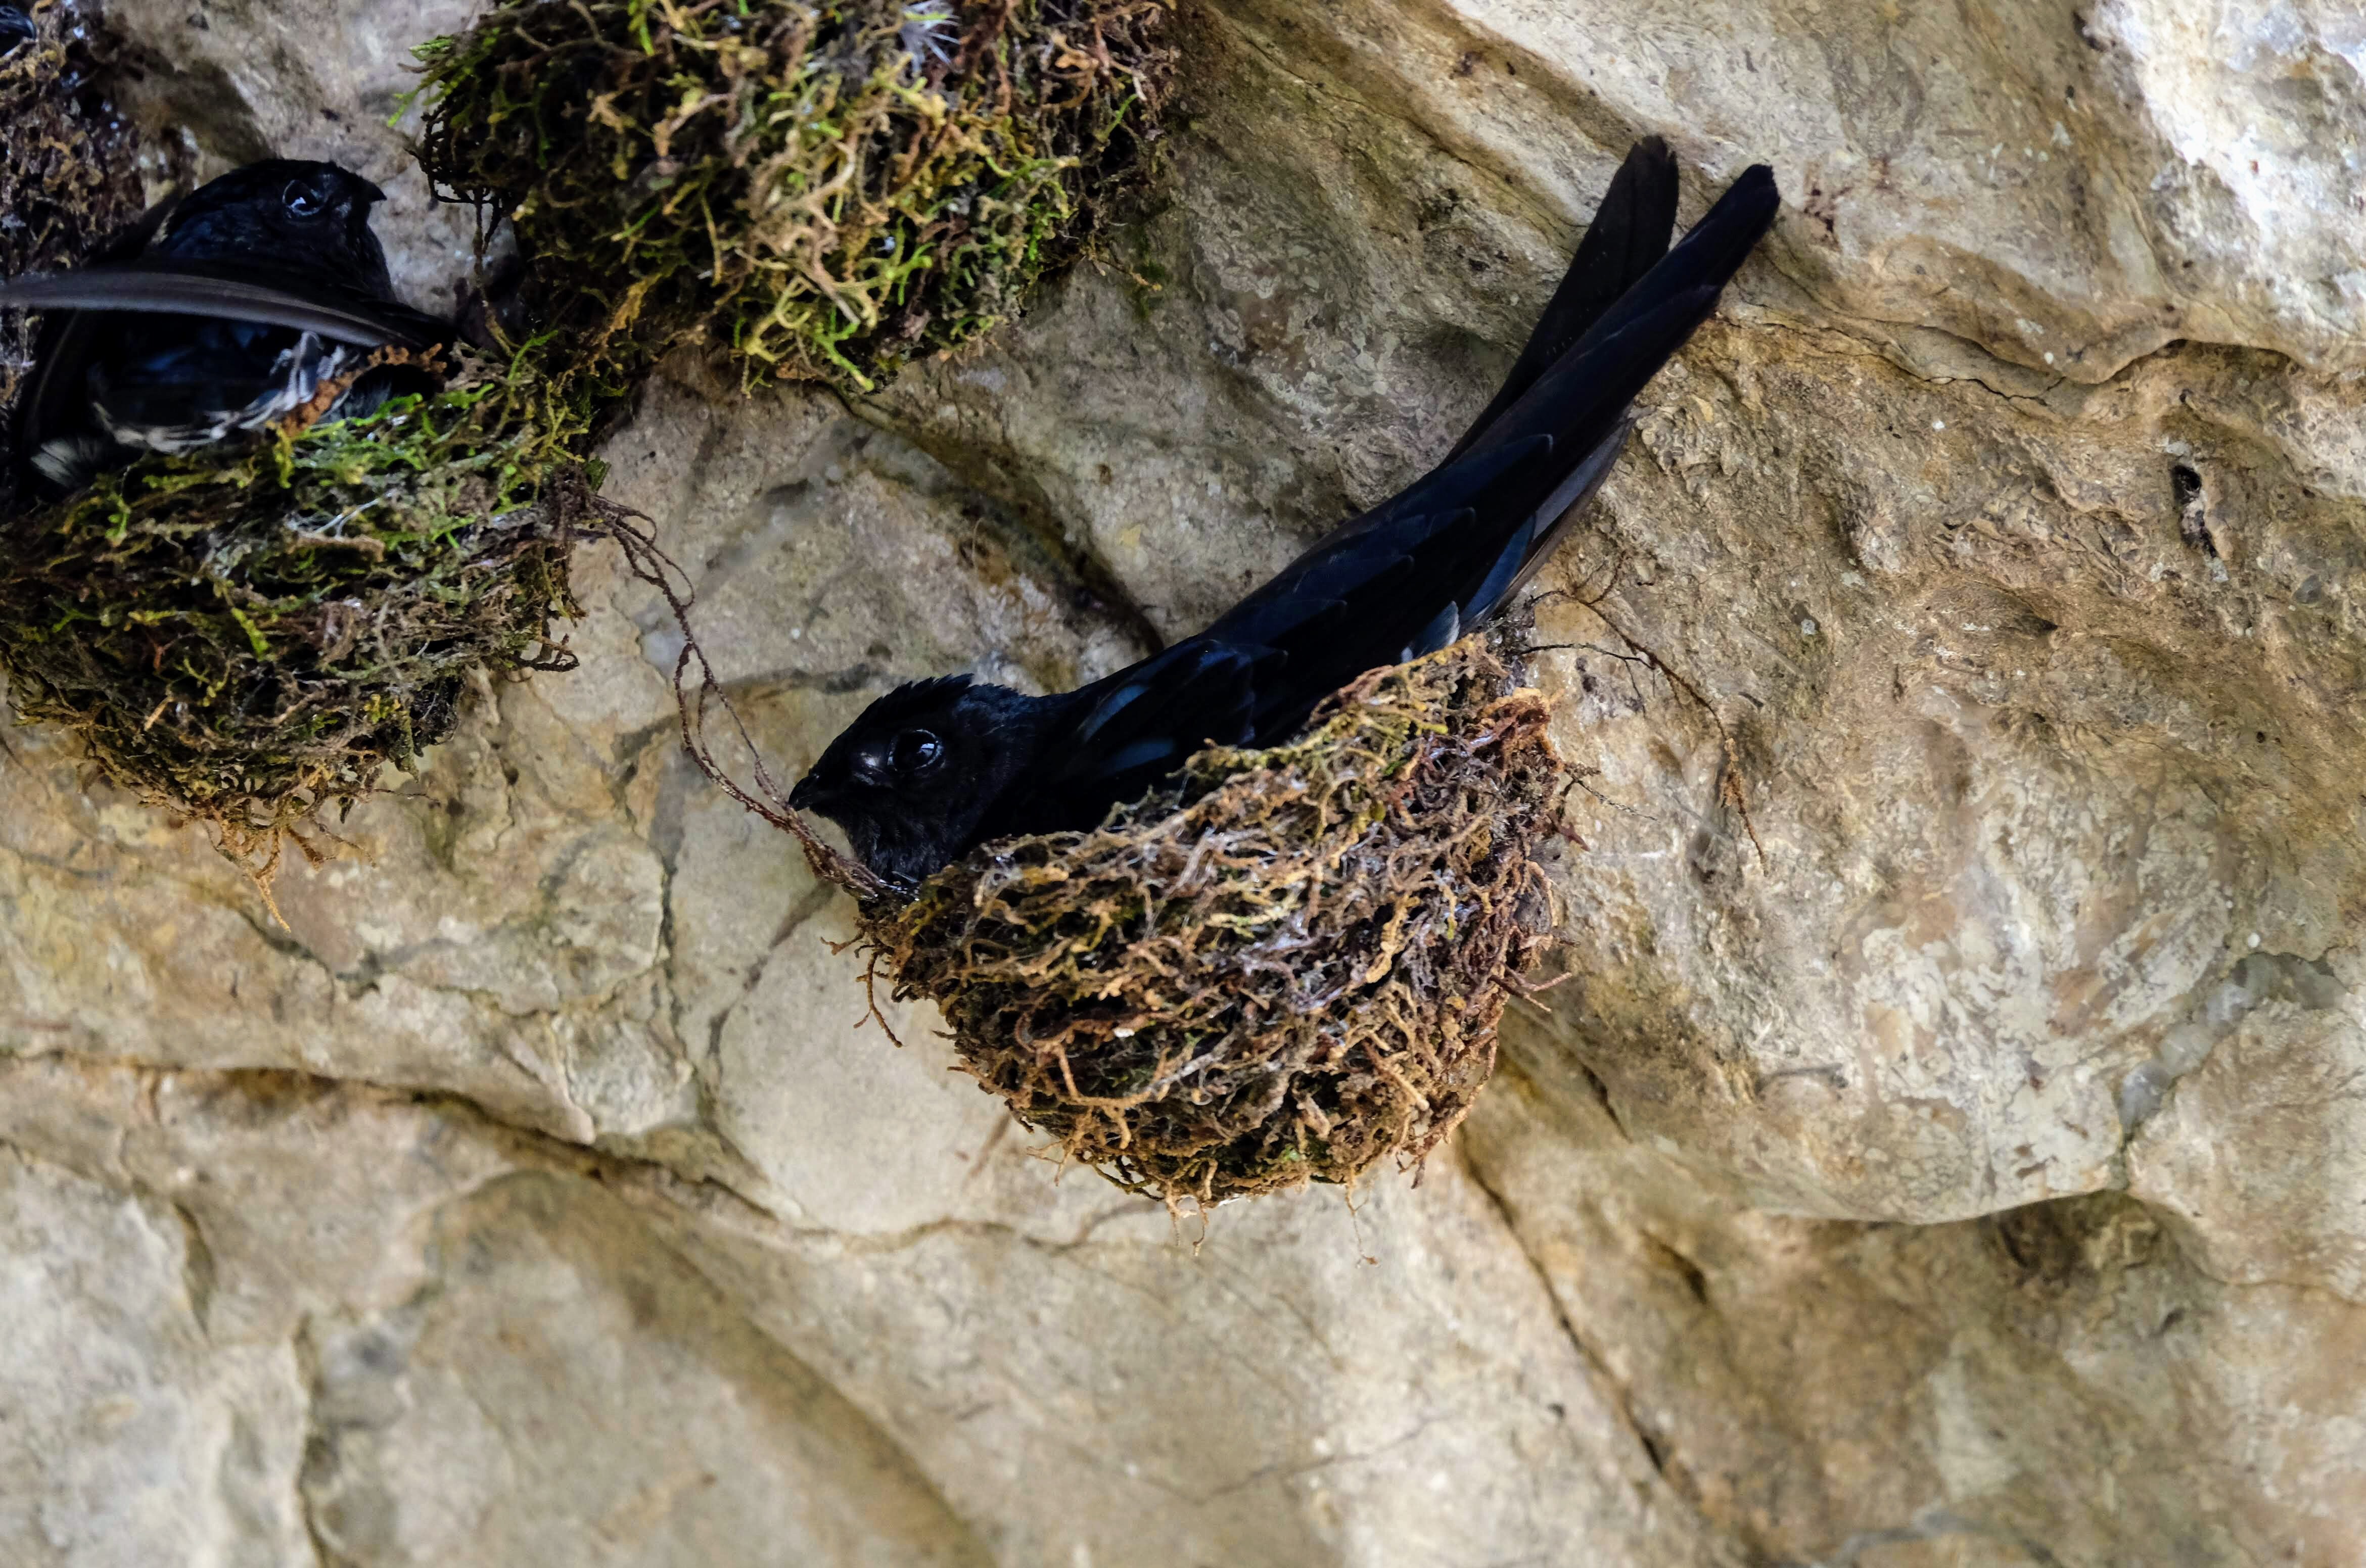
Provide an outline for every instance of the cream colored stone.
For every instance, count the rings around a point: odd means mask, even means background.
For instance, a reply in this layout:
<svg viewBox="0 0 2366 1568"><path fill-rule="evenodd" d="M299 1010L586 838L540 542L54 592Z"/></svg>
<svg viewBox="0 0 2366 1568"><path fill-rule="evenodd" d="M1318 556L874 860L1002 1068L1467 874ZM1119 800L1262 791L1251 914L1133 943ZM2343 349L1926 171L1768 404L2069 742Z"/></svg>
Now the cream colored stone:
<svg viewBox="0 0 2366 1568"><path fill-rule="evenodd" d="M891 1007L901 1052L867 1026L843 906L681 756L669 685L679 634L608 545L580 554L579 672L485 689L417 775L336 827L354 848L280 879L284 927L199 839L77 774L57 736L12 729L0 769L0 1177L8 1348L0 1350L0 1559L144 1563L192 1539L220 1562L1273 1563L2351 1563L2361 1551L2361 1140L2351 1082L2366 1064L2366 316L2360 35L2339 6L2163 0L1978 9L1467 0L1229 0L1188 17L1193 76L1162 196L999 337L859 403L656 382L609 445L611 495L646 512L698 590L697 630L782 780L893 682L961 666L1039 689L1076 683L1196 626L1321 530L1416 475L1487 396L1629 139L1664 133L1684 161L1686 216L1754 158L1775 162L1786 212L1716 321L1640 400L1637 441L1545 586L1542 671L1586 780L1561 872L1567 979L1506 1032L1507 1071L1425 1180L1224 1208L1205 1238L1076 1170L1060 1180L949 1061L925 1012ZM451 8L123 0L118 17L159 63L134 109L189 127L197 170L263 151L341 157L386 182L399 276L427 305L466 267L462 215L434 213L389 129L404 50Z"/></svg>
<svg viewBox="0 0 2366 1568"><path fill-rule="evenodd" d="M2249 956L2209 1000L2198 1023L2210 1030L2208 1054L2174 1082L2166 1109L2144 1125L2129 1150L2130 1191L2180 1225L2198 1262L2229 1282L2279 1282L2329 1289L2354 1302L2366 1298L2366 1118L2360 1081L2360 998L2321 963L2264 952Z"/></svg>
<svg viewBox="0 0 2366 1568"><path fill-rule="evenodd" d="M207 1334L212 1268L194 1225L156 1196L94 1182L64 1169L13 1152L0 1156L0 1315L8 1348L0 1363L0 1548L12 1563L132 1566L190 1558L255 1565L287 1562L305 1551L302 1518L285 1483L301 1447L301 1393L290 1347L217 1346Z"/></svg>
<svg viewBox="0 0 2366 1568"><path fill-rule="evenodd" d="M378 183L388 193L377 227L403 240L388 250L397 289L421 308L450 309L452 284L469 272L476 226L467 208L435 204L389 126L416 84L411 50L433 36L463 28L479 8L468 0L122 0L103 7L111 23L139 49L141 67L119 95L152 145L194 182L256 158L271 156L334 161Z"/></svg>

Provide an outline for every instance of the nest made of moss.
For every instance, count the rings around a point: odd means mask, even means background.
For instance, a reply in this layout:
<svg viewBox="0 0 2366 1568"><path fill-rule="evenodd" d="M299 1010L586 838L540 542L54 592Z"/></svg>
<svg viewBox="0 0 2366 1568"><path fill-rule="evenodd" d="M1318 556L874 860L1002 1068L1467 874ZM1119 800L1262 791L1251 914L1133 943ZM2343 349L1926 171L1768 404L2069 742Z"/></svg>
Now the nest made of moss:
<svg viewBox="0 0 2366 1568"><path fill-rule="evenodd" d="M1029 283L1078 252L1099 202L1142 164L1172 66L1159 40L1166 0L508 0L461 34L423 47L425 123L420 158L440 193L512 214L546 314L581 351L642 361L684 342L722 342L738 353L748 375L825 379L864 389L900 364L968 340L1013 310Z"/></svg>
<svg viewBox="0 0 2366 1568"><path fill-rule="evenodd" d="M902 999L927 997L942 1008L962 1066L1068 1153L1128 1188L1199 1204L1320 1181L1348 1183L1385 1157L1416 1164L1463 1115L1492 1072L1500 1014L1551 924L1552 894L1537 856L1560 829L1569 775L1546 734L1551 710L1473 637L1412 664L1371 671L1328 701L1299 738L1270 750L1203 750L1173 787L1114 813L1098 830L994 843L930 879L910 903L866 901L862 928Z"/></svg>
<svg viewBox="0 0 2366 1568"><path fill-rule="evenodd" d="M283 427L238 447L142 460L67 498L0 522L0 664L17 713L73 731L98 773L176 814L208 823L225 849L266 879L284 834L327 807L361 799L387 763L405 764L449 731L468 673L568 667L572 661L548 634L552 618L575 614L566 571L584 476L569 456L582 422L521 360L506 364L456 350L441 392L397 398L368 417Z"/></svg>

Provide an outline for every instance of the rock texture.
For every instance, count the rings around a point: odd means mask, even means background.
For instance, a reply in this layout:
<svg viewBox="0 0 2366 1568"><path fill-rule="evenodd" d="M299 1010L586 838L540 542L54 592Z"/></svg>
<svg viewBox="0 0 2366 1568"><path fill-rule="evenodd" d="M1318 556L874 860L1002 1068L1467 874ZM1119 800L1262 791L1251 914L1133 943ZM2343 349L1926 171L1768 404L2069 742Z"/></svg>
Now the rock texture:
<svg viewBox="0 0 2366 1568"><path fill-rule="evenodd" d="M2366 33L2343 6L2185 0L1922 7L1572 0L1196 0L1182 15L1194 73L1160 198L1012 330L861 406L660 382L612 444L611 494L649 513L702 589L697 622L773 765L794 768L884 684L948 667L1065 685L1193 626L1331 521L1415 473L1488 393L1629 138L1666 134L1687 165L1689 214L1750 161L1776 164L1786 212L1718 320L1645 397L1639 435L1539 606L1565 750L1589 766L1558 988L1508 1028L1504 1070L1425 1180L1229 1206L1198 1231L1039 1159L911 1015L901 1052L862 1025L844 906L680 757L667 684L677 633L608 553L586 550L578 674L481 690L456 739L341 828L352 851L282 879L283 929L203 843L80 778L51 735L9 732L0 840L0 1557L28 1563L1331 1563L2350 1564L2366 1551ZM262 151L347 158L388 184L404 285L428 304L451 282L468 230L400 175L401 51L465 6L120 0L113 15L148 62L130 106L195 168Z"/></svg>

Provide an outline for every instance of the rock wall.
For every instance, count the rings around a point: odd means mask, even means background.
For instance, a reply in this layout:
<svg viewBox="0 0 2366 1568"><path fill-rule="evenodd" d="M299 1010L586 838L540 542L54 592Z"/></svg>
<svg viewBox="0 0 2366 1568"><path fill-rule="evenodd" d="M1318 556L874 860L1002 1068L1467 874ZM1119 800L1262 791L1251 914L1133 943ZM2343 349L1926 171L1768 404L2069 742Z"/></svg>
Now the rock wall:
<svg viewBox="0 0 2366 1568"><path fill-rule="evenodd" d="M900 1051L861 1024L843 905L679 756L665 614L603 549L584 552L578 674L481 689L459 736L339 830L353 848L281 879L285 928L198 839L82 780L52 735L15 729L0 759L0 1557L42 1563L1863 1564L1866 1568L2358 1562L2366 1544L2366 28L2332 0L2014 0L1945 7L1786 0L1192 0L1181 18L1193 68L1159 200L994 343L859 404L660 382L612 444L610 493L648 512L702 588L698 624L774 766L793 769L884 684L948 667L1065 685L1195 626L1313 534L1419 471L1489 392L1629 139L1665 134L1687 167L1687 217L1751 161L1776 165L1786 211L1716 321L1644 397L1640 432L1539 606L1566 751L1593 767L1564 876L1566 980L1509 1025L1498 1081L1425 1177L1223 1208L1204 1238L1035 1152L908 1014ZM408 43L465 19L458 0L118 0L146 68L125 98L158 146L200 173L261 151L343 158L386 183L404 286L434 304L465 262L466 227L429 207L390 130Z"/></svg>

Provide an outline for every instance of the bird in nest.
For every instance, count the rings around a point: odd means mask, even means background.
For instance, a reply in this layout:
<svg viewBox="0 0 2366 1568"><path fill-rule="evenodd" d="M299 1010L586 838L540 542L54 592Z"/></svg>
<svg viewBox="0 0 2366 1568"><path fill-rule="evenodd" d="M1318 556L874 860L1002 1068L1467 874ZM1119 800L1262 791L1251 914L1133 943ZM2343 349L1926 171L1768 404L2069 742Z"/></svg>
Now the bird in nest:
<svg viewBox="0 0 2366 1568"><path fill-rule="evenodd" d="M452 324L405 306L396 296L370 212L385 195L376 185L334 163L272 159L244 166L153 210L84 268L61 274L28 274L0 285L0 308L42 310L46 319L17 417L14 449L32 493L55 499L144 452L186 453L295 417L356 418L374 410L397 392L435 384L421 364L456 336Z"/></svg>
<svg viewBox="0 0 2366 1568"><path fill-rule="evenodd" d="M1496 396L1436 467L1399 493L1333 531L1200 633L1079 689L1038 698L957 675L905 684L876 700L827 747L789 799L839 823L858 859L888 882L907 889L984 843L1007 836L1092 829L1114 805L1144 797L1205 745L1267 747L1294 734L1321 700L1362 673L1442 649L1508 603L1545 561L1613 465L1633 425L1628 403L1713 311L1720 292L1770 226L1780 205L1771 168L1750 167L1673 250L1678 175L1667 146L1655 137L1637 143L1614 178L1562 281Z"/></svg>

